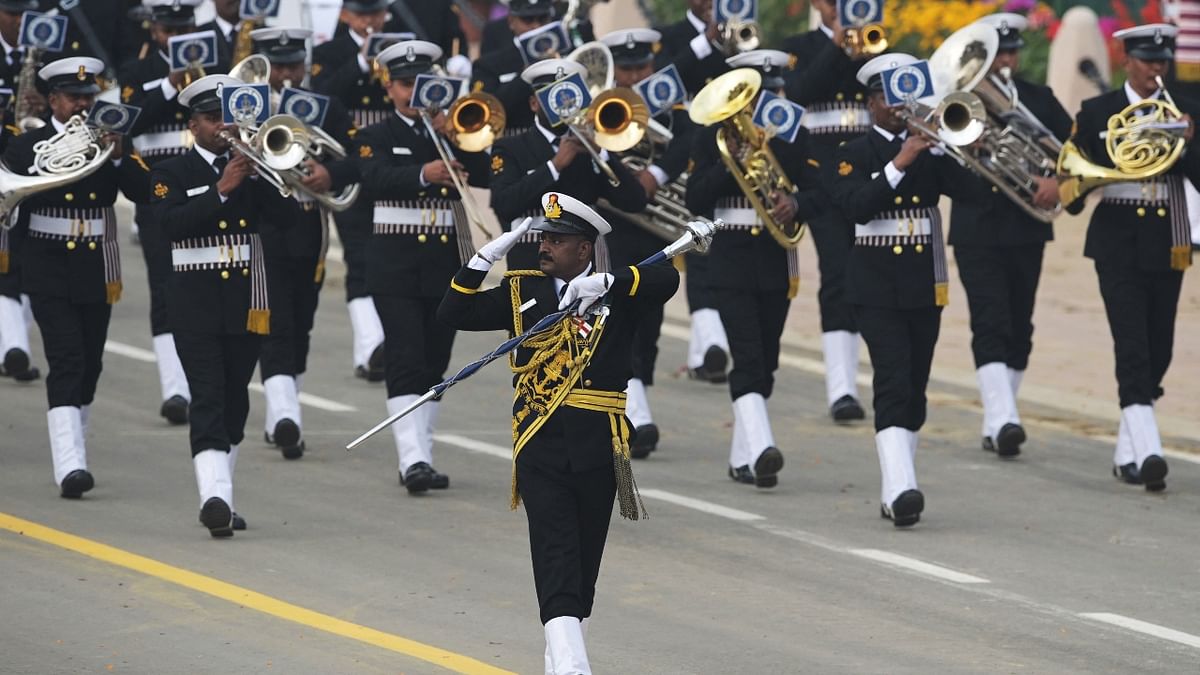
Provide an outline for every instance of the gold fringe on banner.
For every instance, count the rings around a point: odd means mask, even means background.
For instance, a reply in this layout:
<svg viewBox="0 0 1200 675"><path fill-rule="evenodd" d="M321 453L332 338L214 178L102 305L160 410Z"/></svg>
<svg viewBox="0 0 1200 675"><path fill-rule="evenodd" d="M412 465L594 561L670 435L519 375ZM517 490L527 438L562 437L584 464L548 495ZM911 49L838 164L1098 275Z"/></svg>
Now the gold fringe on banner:
<svg viewBox="0 0 1200 675"><path fill-rule="evenodd" d="M1173 246L1171 249L1171 261L1170 265L1172 270L1183 271L1189 268L1192 261L1191 248L1185 245L1183 246Z"/></svg>
<svg viewBox="0 0 1200 675"><path fill-rule="evenodd" d="M251 333L262 335L268 335L270 332L270 310L264 309L252 309L248 311L247 326L247 330Z"/></svg>
<svg viewBox="0 0 1200 675"><path fill-rule="evenodd" d="M119 279L106 283L106 302L110 305L117 303L120 299L122 294L123 288L123 283Z"/></svg>
<svg viewBox="0 0 1200 675"><path fill-rule="evenodd" d="M948 283L935 283L935 302L938 307L946 307L949 303L949 294Z"/></svg>

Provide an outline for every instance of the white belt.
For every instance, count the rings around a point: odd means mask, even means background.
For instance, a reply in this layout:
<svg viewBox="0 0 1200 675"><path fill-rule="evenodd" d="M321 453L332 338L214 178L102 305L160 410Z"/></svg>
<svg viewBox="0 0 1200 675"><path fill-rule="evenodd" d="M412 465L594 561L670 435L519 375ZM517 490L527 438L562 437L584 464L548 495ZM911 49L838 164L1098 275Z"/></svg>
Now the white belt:
<svg viewBox="0 0 1200 675"><path fill-rule="evenodd" d="M923 236L930 235L932 231L932 221L928 218L906 218L902 219L877 219L864 224L855 224L855 237L886 236Z"/></svg>
<svg viewBox="0 0 1200 675"><path fill-rule="evenodd" d="M185 130L147 133L136 136L133 140L135 149L140 153L147 153L155 151L185 149L190 148L194 143L190 130Z"/></svg>
<svg viewBox="0 0 1200 675"><path fill-rule="evenodd" d="M425 209L383 206L375 206L373 218L375 224L408 225L420 225L450 228L454 226L454 215L451 209Z"/></svg>
<svg viewBox="0 0 1200 675"><path fill-rule="evenodd" d="M248 243L239 245L190 248L180 248L172 250L172 262L174 266L221 265L250 264L251 247Z"/></svg>
<svg viewBox="0 0 1200 675"><path fill-rule="evenodd" d="M1166 202L1168 198L1168 191L1166 183L1156 182L1120 182L1104 186L1102 193L1104 200L1123 200L1145 202Z"/></svg>
<svg viewBox="0 0 1200 675"><path fill-rule="evenodd" d="M722 220L728 225L756 226L760 225L758 214L753 208L716 208L714 211L714 218Z"/></svg>
<svg viewBox="0 0 1200 675"><path fill-rule="evenodd" d="M840 110L832 109L828 110L806 111L801 119L801 125L810 130L847 127L854 128L871 126L871 120L869 111L862 108L847 108Z"/></svg>
<svg viewBox="0 0 1200 675"><path fill-rule="evenodd" d="M101 237L105 234L106 222L102 219L75 219L54 217L37 214L31 214L29 224L29 230L55 236L80 238L93 237Z"/></svg>

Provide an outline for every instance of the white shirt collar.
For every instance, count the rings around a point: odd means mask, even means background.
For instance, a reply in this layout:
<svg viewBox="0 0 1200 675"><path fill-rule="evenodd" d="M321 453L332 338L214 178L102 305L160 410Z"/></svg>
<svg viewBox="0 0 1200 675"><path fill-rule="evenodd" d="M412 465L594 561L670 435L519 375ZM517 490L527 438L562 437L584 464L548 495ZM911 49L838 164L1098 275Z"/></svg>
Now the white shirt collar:
<svg viewBox="0 0 1200 675"><path fill-rule="evenodd" d="M407 117L403 115L397 110L395 115L403 121L412 129L416 124L416 120Z"/></svg>
<svg viewBox="0 0 1200 675"><path fill-rule="evenodd" d="M59 122L55 116L51 115L50 117L51 123L56 133L61 133L65 128L65 123Z"/></svg>
<svg viewBox="0 0 1200 675"><path fill-rule="evenodd" d="M547 129L541 124L540 118L535 114L534 123L535 121L535 126L548 142L553 146L561 140L561 137L556 135L551 131Z"/></svg>
<svg viewBox="0 0 1200 675"><path fill-rule="evenodd" d="M818 25L818 28L824 35L832 40L834 36L834 31L823 23Z"/></svg>
<svg viewBox="0 0 1200 675"><path fill-rule="evenodd" d="M562 288L574 279L569 280L565 280L555 277L554 279L556 296L561 294ZM592 265L590 262L583 272L575 278L581 278L590 275L592 271Z"/></svg>
<svg viewBox="0 0 1200 675"><path fill-rule="evenodd" d="M898 136L890 132L875 124L872 128L889 142L891 142ZM907 135L907 129L899 134L899 138L902 140L906 139Z"/></svg>
<svg viewBox="0 0 1200 675"><path fill-rule="evenodd" d="M194 147L198 153L211 167L218 156L214 153L206 149L197 143ZM221 156L228 157L228 152L224 155L219 155ZM213 168L215 172L215 167L213 167Z"/></svg>
<svg viewBox="0 0 1200 675"><path fill-rule="evenodd" d="M3 57L7 60L8 57L14 49L19 50L23 53L24 52L24 48L17 46L10 45L9 43L0 36L0 46L2 46L4 50Z"/></svg>
<svg viewBox="0 0 1200 675"><path fill-rule="evenodd" d="M707 24L697 16L689 9L686 13L686 17L688 21L699 34L704 34L707 30Z"/></svg>
<svg viewBox="0 0 1200 675"><path fill-rule="evenodd" d="M214 17L217 26L222 34L222 37L227 38L231 35L232 31L236 30L236 25L228 22L218 15Z"/></svg>
<svg viewBox="0 0 1200 675"><path fill-rule="evenodd" d="M1151 96L1144 98L1137 94L1137 93L1131 86L1127 80L1124 84L1124 90L1130 104L1135 104L1147 99L1158 99L1162 90L1156 90Z"/></svg>
<svg viewBox="0 0 1200 675"><path fill-rule="evenodd" d="M348 30L349 35L360 48L366 43L367 38L360 36L353 30Z"/></svg>

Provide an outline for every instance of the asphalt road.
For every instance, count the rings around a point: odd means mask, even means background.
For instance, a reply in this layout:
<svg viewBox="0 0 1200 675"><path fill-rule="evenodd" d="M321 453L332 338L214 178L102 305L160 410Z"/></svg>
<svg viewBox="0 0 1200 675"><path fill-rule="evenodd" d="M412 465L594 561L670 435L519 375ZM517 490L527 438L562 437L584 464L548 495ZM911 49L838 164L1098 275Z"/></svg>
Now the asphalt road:
<svg viewBox="0 0 1200 675"><path fill-rule="evenodd" d="M1200 671L1200 540L1195 535L1200 505L1200 465L1173 454L1167 492L1154 496L1110 478L1111 430L1061 409L1025 407L1030 440L1019 462L1001 462L978 448L979 413L973 391L937 384L918 456L918 475L928 506L920 526L900 532L878 517L878 470L870 424L836 427L826 419L822 379L808 367L820 355L791 350L770 405L776 434L787 461L778 489L763 491L733 483L724 476L732 416L726 388L679 379L685 343L666 335L651 401L664 437L656 454L634 467L651 517L642 522L613 521L588 642L596 673L1063 673ZM385 415L383 387L352 378L348 326L341 287L325 288L305 388L304 422L308 453L289 463L261 441L263 404L256 393L235 479L235 505L251 526L231 540L213 541L197 520L198 501L184 430L161 421L140 252L125 246L126 296L116 307L89 439L89 462L98 486L81 501L61 500L53 484L46 433L44 385L0 380L0 673L408 673L541 671L543 649L522 514L508 511L509 383L505 365L496 363L446 396L434 464L452 477L450 490L413 499L397 484L395 451L386 433L350 454L341 446ZM453 364L461 364L492 347L500 336L459 334Z"/></svg>

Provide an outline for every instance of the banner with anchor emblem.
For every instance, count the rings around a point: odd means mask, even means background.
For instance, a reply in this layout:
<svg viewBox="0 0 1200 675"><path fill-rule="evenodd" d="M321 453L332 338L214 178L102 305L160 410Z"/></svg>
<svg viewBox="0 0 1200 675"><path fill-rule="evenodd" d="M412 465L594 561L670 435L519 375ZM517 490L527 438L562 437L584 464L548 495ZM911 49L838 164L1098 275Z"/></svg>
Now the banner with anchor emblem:
<svg viewBox="0 0 1200 675"><path fill-rule="evenodd" d="M330 104L329 97L299 89L287 87L283 89L279 103L278 113L293 116L308 126L317 127L323 127Z"/></svg>
<svg viewBox="0 0 1200 675"><path fill-rule="evenodd" d="M129 134L142 111L140 107L98 100L89 112L86 120L86 124L105 132L115 133L123 136Z"/></svg>
<svg viewBox="0 0 1200 675"><path fill-rule="evenodd" d="M19 34L19 46L29 49L35 49L51 52L60 52L64 49L68 24L68 17L59 15L51 15L35 12L25 12L22 16Z"/></svg>

